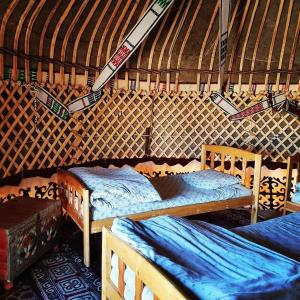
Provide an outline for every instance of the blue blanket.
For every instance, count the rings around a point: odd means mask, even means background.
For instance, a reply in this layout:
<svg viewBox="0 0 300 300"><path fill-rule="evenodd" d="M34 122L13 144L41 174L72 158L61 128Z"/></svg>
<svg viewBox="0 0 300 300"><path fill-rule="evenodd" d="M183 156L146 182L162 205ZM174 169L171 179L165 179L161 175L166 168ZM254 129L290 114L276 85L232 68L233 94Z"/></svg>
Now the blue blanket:
<svg viewBox="0 0 300 300"><path fill-rule="evenodd" d="M236 233L254 242L267 247L275 251L285 255L296 260L300 261L300 212L296 213L293 213L286 216L280 217L248 226L244 226L232 229Z"/></svg>
<svg viewBox="0 0 300 300"><path fill-rule="evenodd" d="M214 299L300 299L300 264L295 261L273 251L249 241L230 231L204 222L193 223L182 218L166 216L161 216L144 221L136 222L126 219L116 219L112 227L112 231L136 248L142 254L164 270L183 287L192 298L213 300Z"/></svg>

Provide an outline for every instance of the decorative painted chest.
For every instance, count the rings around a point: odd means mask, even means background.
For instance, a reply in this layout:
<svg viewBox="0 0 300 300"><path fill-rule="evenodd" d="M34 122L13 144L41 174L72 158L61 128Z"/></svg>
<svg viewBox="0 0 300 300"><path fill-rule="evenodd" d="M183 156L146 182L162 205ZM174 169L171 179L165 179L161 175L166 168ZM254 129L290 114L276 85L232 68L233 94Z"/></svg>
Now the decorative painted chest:
<svg viewBox="0 0 300 300"><path fill-rule="evenodd" d="M55 240L60 222L61 212L61 202L53 200L36 198L18 197L0 205L0 280L4 280L7 283L11 282L24 270L54 245Z"/></svg>

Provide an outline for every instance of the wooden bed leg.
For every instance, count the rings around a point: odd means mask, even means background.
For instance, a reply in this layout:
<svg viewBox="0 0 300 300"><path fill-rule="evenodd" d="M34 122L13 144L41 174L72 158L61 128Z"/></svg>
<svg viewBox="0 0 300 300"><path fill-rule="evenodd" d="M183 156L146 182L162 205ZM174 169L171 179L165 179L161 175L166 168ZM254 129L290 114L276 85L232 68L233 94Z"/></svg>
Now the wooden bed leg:
<svg viewBox="0 0 300 300"><path fill-rule="evenodd" d="M262 159L261 155L256 155L255 161L254 178L253 182L254 182L253 188L254 202L252 205L251 220L251 224L255 224L257 222L259 205L259 199L260 185L261 171Z"/></svg>
<svg viewBox="0 0 300 300"><path fill-rule="evenodd" d="M111 265L111 251L109 247L108 246L107 236L108 234L107 228L103 227L102 234L102 275L102 283L101 298L102 300L106 300L107 298L107 279L110 275Z"/></svg>
<svg viewBox="0 0 300 300"><path fill-rule="evenodd" d="M90 267L90 229L89 210L89 195L88 191L84 191L83 196L83 240L84 264L88 267Z"/></svg>

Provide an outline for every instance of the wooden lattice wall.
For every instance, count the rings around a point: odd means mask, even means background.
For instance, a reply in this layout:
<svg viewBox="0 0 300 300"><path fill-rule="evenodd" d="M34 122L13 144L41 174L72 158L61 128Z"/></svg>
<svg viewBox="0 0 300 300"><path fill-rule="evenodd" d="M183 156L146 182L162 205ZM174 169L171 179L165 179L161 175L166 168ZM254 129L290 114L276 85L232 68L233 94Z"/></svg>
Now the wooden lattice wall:
<svg viewBox="0 0 300 300"><path fill-rule="evenodd" d="M92 108L85 112L77 112L67 123L58 119L37 102L35 102L29 87L21 86L14 82L0 81L0 177L8 177L24 170L41 169L83 163L104 158L128 158L149 156L185 158L200 157L200 147L202 143L212 143L230 145L263 153L265 157L277 161L284 161L288 155L293 154L300 151L300 123L298 119L286 113L273 112L268 110L242 121L230 122L228 116L210 101L210 93L187 92L175 93L127 90L105 90L102 99ZM77 90L68 86L46 84L45 88L62 102L66 104L78 96L85 94L87 90ZM248 93L228 93L224 96L240 109L262 99L263 95L254 96Z"/></svg>

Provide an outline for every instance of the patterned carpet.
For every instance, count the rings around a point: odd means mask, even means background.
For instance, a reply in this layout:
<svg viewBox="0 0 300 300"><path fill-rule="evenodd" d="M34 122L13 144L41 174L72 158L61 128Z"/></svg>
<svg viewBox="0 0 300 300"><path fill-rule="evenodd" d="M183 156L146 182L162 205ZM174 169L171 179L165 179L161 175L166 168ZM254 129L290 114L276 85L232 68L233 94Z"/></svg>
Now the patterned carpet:
<svg viewBox="0 0 300 300"><path fill-rule="evenodd" d="M61 241L63 241L58 252L49 252L30 268L15 280L13 289L8 293L3 293L0 286L0 299L9 300L29 300L52 299L85 300L100 299L101 284L100 273L101 234L96 234L92 235L91 244L92 251L91 255L92 267L88 268L84 266L82 256L82 233L71 220L63 226L61 233ZM228 210L218 212L210 213L189 217L191 219L197 219L213 223L226 228L230 228L250 224L250 213L246 210Z"/></svg>
<svg viewBox="0 0 300 300"><path fill-rule="evenodd" d="M99 299L101 284L100 278L95 275L92 271L83 264L82 257L72 250L69 245L63 244L59 253L51 253L47 255L32 268L32 276L33 280L37 286L41 296L45 299L90 299Z"/></svg>
<svg viewBox="0 0 300 300"><path fill-rule="evenodd" d="M78 254L67 244L62 244L59 252L51 252L47 254L33 266L29 272L27 272L26 278L17 282L17 285L10 294L4 297L5 300L20 299L50 299L61 300L59 299L77 300L81 299L88 300L100 299L101 283L100 278L89 268L85 267L82 260L82 256Z"/></svg>

